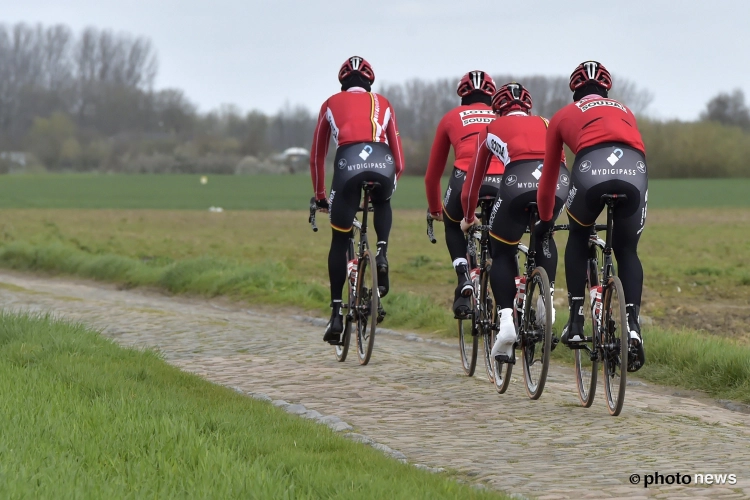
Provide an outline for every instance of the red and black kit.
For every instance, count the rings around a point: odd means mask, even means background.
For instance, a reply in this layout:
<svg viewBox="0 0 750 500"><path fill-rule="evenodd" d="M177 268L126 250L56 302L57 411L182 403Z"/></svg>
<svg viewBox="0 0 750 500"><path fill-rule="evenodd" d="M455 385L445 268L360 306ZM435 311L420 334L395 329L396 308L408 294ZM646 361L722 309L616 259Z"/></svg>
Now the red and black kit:
<svg viewBox="0 0 750 500"><path fill-rule="evenodd" d="M482 103L457 106L443 116L437 128L425 177L425 183L430 213L439 213L442 208L447 216L455 221L460 221L462 217L460 198L461 187L468 167L473 158L477 145L477 135L497 118L490 106ZM451 145L455 154L454 169L463 172L459 175L454 171L441 208L440 179L444 172ZM487 189L496 189L496 185L492 187L492 179L501 176L504 170L503 164L495 159L487 170L488 184Z"/></svg>
<svg viewBox="0 0 750 500"><path fill-rule="evenodd" d="M400 177L404 166L402 149L394 112L388 100L379 94L368 92L361 88L355 87L334 95L324 102L321 108L313 139L310 163L311 172L316 199L326 198L325 185L325 160L331 135L338 147L358 143L383 143L389 148L393 161L395 177ZM334 182L338 170L334 168Z"/></svg>

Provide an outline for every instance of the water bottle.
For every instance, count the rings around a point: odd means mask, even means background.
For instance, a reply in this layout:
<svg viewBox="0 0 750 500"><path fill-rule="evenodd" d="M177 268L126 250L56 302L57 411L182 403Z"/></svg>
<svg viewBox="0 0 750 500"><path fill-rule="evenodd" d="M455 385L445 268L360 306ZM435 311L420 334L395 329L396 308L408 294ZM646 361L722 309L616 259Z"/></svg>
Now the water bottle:
<svg viewBox="0 0 750 500"><path fill-rule="evenodd" d="M357 275L358 259L354 259L347 262L347 274L349 278L351 285L355 287L356 283Z"/></svg>
<svg viewBox="0 0 750 500"><path fill-rule="evenodd" d="M517 290L516 297L516 307L519 312L523 311L523 308L525 300L526 276L515 277L515 282Z"/></svg>

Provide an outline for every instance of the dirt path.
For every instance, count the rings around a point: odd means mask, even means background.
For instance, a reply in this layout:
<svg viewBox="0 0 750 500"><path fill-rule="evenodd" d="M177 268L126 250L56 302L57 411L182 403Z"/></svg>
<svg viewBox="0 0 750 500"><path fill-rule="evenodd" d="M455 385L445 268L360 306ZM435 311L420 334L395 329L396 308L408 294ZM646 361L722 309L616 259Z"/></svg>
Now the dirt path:
<svg viewBox="0 0 750 500"><path fill-rule="evenodd" d="M601 395L590 409L578 408L571 368L554 366L541 401L528 401L520 380L515 380L507 394L499 397L485 379L463 377L455 348L391 335L379 335L371 364L360 368L354 360L337 364L331 349L321 341L321 329L299 320L276 317L217 302L174 298L138 291L118 291L109 286L0 272L0 299L7 310L53 311L57 316L90 324L124 345L157 347L170 363L216 382L300 404L328 415L336 415L370 437L405 454L410 462L455 469L492 488L542 499L565 498L653 497L658 498L750 498L750 415L723 409L715 404L677 395L663 388L640 385L629 386L622 417L608 417ZM645 475L658 473L666 477L678 473L691 476L691 485L643 485ZM736 474L736 485L696 486L694 474ZM641 474L640 485L631 485L630 474Z"/></svg>

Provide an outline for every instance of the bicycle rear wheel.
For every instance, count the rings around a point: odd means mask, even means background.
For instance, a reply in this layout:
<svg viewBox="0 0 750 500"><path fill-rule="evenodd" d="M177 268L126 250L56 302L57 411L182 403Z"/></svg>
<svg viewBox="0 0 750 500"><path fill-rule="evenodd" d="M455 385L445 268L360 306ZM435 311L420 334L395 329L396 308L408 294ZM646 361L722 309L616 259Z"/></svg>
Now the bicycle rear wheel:
<svg viewBox="0 0 750 500"><path fill-rule="evenodd" d="M541 396L545 385L549 367L552 339L552 316L551 311L553 307L549 280L545 269L538 267L533 270L526 286L526 299L524 305L524 314L520 329L522 361L526 391L530 399L535 400Z"/></svg>
<svg viewBox="0 0 750 500"><path fill-rule="evenodd" d="M623 406L626 386L629 334L627 323L625 298L621 281L617 276L612 276L605 285L603 301L603 337L602 342L604 387L609 413L613 416L619 415Z"/></svg>
<svg viewBox="0 0 750 500"><path fill-rule="evenodd" d="M354 316L356 321L357 351L359 363L364 366L369 363L373 350L377 320L373 316L378 314L379 299L377 274L374 255L368 248L359 259L355 301L355 311Z"/></svg>
<svg viewBox="0 0 750 500"><path fill-rule="evenodd" d="M591 297L591 290L599 284L598 263L600 262L601 250L597 245L590 244L590 252L587 269L586 293L583 301L588 301L588 307L584 307L584 324L591 325L592 337L592 352L585 349L574 349L576 378L579 400L582 406L586 408L590 407L593 401L596 390L598 363L598 345L594 339L599 335L597 325L593 313L594 301Z"/></svg>

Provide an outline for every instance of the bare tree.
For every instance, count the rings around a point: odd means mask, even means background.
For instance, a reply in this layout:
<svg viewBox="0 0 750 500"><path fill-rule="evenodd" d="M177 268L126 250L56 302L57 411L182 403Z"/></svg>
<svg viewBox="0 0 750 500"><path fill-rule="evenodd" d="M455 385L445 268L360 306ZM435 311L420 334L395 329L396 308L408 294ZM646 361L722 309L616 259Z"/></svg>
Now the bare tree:
<svg viewBox="0 0 750 500"><path fill-rule="evenodd" d="M726 125L738 126L746 129L750 129L750 111L745 103L745 97L742 89L735 89L731 94L722 92L710 100L706 105L706 109L700 116L701 120L708 121L714 121L722 123Z"/></svg>

